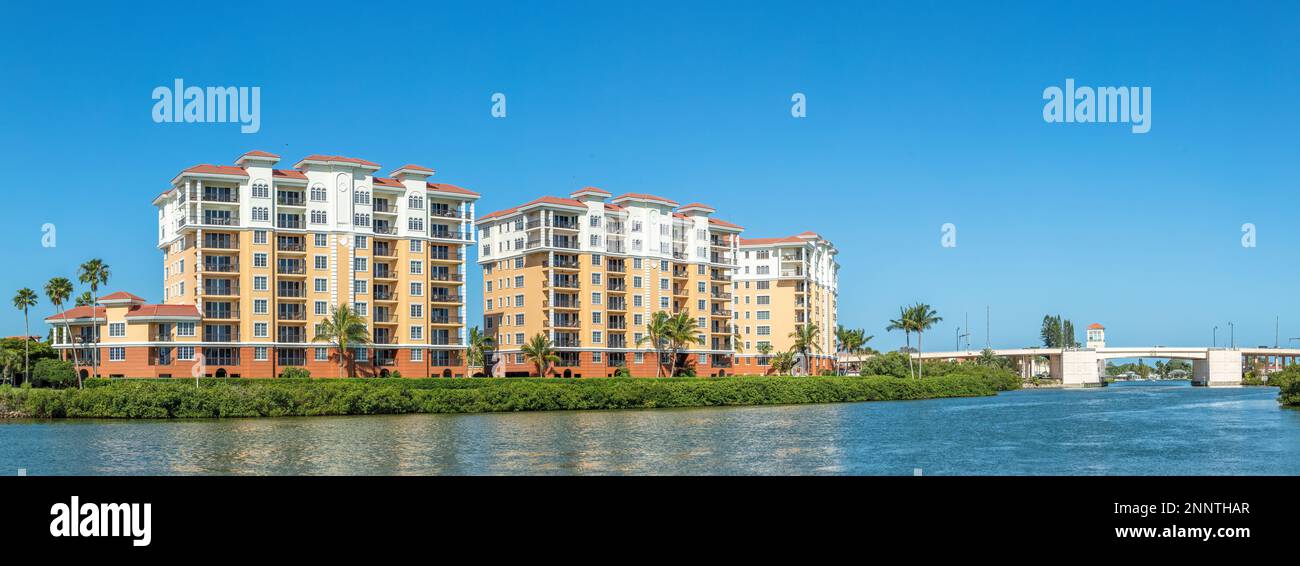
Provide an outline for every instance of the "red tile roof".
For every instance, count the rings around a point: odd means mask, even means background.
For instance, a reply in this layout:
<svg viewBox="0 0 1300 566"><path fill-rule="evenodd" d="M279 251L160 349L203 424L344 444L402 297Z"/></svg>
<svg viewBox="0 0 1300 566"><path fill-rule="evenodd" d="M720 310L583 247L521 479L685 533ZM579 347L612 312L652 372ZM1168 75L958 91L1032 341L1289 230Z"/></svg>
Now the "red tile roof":
<svg viewBox="0 0 1300 566"><path fill-rule="evenodd" d="M473 196L480 196L479 193L457 186L444 183L427 183L428 190L439 192Z"/></svg>
<svg viewBox="0 0 1300 566"><path fill-rule="evenodd" d="M396 179L381 177L374 177L374 185L381 186L399 188L403 188L406 186Z"/></svg>
<svg viewBox="0 0 1300 566"><path fill-rule="evenodd" d="M411 164L407 164L397 168L389 174L392 175L399 171L403 170L420 171L427 172L431 174L435 172L433 169L418 165Z"/></svg>
<svg viewBox="0 0 1300 566"><path fill-rule="evenodd" d="M140 302L145 302L145 299L125 291L118 291L98 298L99 301L130 300Z"/></svg>
<svg viewBox="0 0 1300 566"><path fill-rule="evenodd" d="M691 203L678 207L678 211L683 211L691 209L696 209L705 210L711 212L717 212L714 208L704 204L696 202L697 203Z"/></svg>
<svg viewBox="0 0 1300 566"><path fill-rule="evenodd" d="M240 157L258 157L278 159L281 157L275 154L258 150L253 150L245 153Z"/></svg>
<svg viewBox="0 0 1300 566"><path fill-rule="evenodd" d="M182 174L188 173L197 174L214 174L240 176L248 177L246 170L241 167L233 166L223 166L207 164L201 164L193 166L182 171Z"/></svg>
<svg viewBox="0 0 1300 566"><path fill-rule="evenodd" d="M745 246L768 245L782 243L788 243L801 244L806 242L798 237L790 236L792 237L758 238L741 238L740 245Z"/></svg>
<svg viewBox="0 0 1300 566"><path fill-rule="evenodd" d="M490 213L480 218L480 220L486 220L511 214L521 209L540 204L547 204L577 207L586 207L583 203L574 199L564 198L549 196L544 196L524 204Z"/></svg>
<svg viewBox="0 0 1300 566"><path fill-rule="evenodd" d="M44 321L61 320L71 320L91 317L91 306L79 306L67 310L62 313L56 314L45 318ZM95 307L94 312L95 318L104 318L106 309L104 307Z"/></svg>
<svg viewBox="0 0 1300 566"><path fill-rule="evenodd" d="M739 229L744 229L739 225L715 218L709 218L709 223L714 225L718 225L724 227Z"/></svg>
<svg viewBox="0 0 1300 566"><path fill-rule="evenodd" d="M367 160L342 156L334 156L328 155L314 154L302 158L299 163L306 161L344 162L373 167L379 167L379 164Z"/></svg>
<svg viewBox="0 0 1300 566"><path fill-rule="evenodd" d="M288 178L306 180L307 178L303 172L295 170L277 169L273 169L273 178Z"/></svg>
<svg viewBox="0 0 1300 566"><path fill-rule="evenodd" d="M1090 325L1089 325L1088 329L1092 330L1093 329L1105 329L1103 328L1105 327L1098 323L1094 323Z"/></svg>
<svg viewBox="0 0 1300 566"><path fill-rule="evenodd" d="M605 203L605 209L607 210L620 211L626 208L610 203Z"/></svg>
<svg viewBox="0 0 1300 566"><path fill-rule="evenodd" d="M154 304L150 305L138 305L131 308L125 316L128 318L141 317L188 317L199 318L200 314L197 308L193 305L167 304Z"/></svg>
<svg viewBox="0 0 1300 566"><path fill-rule="evenodd" d="M611 195L611 193L600 188L588 186L577 190L570 193L571 198L588 193L607 196Z"/></svg>
<svg viewBox="0 0 1300 566"><path fill-rule="evenodd" d="M612 199L615 201L625 199L646 200L655 201L670 205L675 207L678 203L670 199L653 195L641 193L626 193Z"/></svg>

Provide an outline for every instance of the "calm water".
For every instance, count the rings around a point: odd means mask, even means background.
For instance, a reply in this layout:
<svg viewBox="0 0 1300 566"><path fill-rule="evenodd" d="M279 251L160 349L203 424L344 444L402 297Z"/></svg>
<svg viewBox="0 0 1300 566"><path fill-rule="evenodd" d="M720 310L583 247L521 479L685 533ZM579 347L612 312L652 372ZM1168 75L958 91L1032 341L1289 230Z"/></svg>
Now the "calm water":
<svg viewBox="0 0 1300 566"><path fill-rule="evenodd" d="M1179 383L1115 384L1105 389L1019 391L988 398L800 406L501 414L255 419L159 422L101 421L0 421L0 470L9 475L24 467L28 474L910 474L918 467L927 475L980 474L1300 474L1300 411L1279 409L1274 388L1206 389Z"/></svg>

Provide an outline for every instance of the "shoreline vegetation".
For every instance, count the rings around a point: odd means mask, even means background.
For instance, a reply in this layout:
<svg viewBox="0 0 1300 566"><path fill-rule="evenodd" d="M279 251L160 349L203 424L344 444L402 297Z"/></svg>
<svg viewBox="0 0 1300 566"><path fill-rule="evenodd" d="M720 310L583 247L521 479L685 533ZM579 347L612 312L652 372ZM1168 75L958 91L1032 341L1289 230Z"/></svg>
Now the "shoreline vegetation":
<svg viewBox="0 0 1300 566"><path fill-rule="evenodd" d="M85 389L61 389L0 387L0 416L15 418L213 418L441 413L445 414L499 412L745 406L855 402L989 396L1021 386L1018 377L1011 373L990 368L975 369L916 379L887 376L781 376L698 378L592 378L364 379L201 379L197 385L191 379L87 380Z"/></svg>

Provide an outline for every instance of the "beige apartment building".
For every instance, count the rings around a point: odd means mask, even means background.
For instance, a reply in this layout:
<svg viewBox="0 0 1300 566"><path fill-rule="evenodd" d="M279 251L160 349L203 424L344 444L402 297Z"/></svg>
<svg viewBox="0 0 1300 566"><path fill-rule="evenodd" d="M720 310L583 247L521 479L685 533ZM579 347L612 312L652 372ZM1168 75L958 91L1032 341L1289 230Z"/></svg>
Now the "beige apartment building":
<svg viewBox="0 0 1300 566"><path fill-rule="evenodd" d="M814 374L835 368L837 313L837 251L830 242L813 232L805 232L794 236L775 238L742 238L739 247L739 262L734 284L734 315L740 343L735 369L743 374L768 373L770 357L761 355L759 345L768 344L773 353L790 350L794 343L791 333L804 324L816 324L819 332L818 347L809 353L809 371Z"/></svg>
<svg viewBox="0 0 1300 566"><path fill-rule="evenodd" d="M250 150L230 165L198 165L181 171L153 202L158 212L158 245L162 261L162 304L150 305L137 296L121 292L102 297L97 307L81 307L45 319L56 328L56 347L77 355L79 369L89 369L94 326L99 326L100 375L135 377L187 377L198 370L209 376L272 377L291 367L306 367L315 376L335 376L339 361L330 345L313 342L319 324L337 305L349 305L367 321L372 344L353 349L346 372L355 376L400 374L405 377L465 375L465 249L473 243L476 193L453 185L429 182L433 169L407 164L382 177L377 162L341 156L308 155L289 169L278 169L279 155Z"/></svg>
<svg viewBox="0 0 1300 566"><path fill-rule="evenodd" d="M564 198L547 196L483 216L477 223L480 246L478 260L483 270L484 332L497 343L491 375L530 375L537 371L519 349L538 333L549 337L561 359L551 368L551 376L612 376L623 366L634 376L655 376L659 371L658 356L649 344L637 344L645 336L647 323L655 312L687 313L697 321L699 343L689 348L679 361L701 375L729 375L733 373L732 283L742 227L713 217L716 209L697 203L683 205L659 196L631 193L615 197L603 190L588 186Z"/></svg>

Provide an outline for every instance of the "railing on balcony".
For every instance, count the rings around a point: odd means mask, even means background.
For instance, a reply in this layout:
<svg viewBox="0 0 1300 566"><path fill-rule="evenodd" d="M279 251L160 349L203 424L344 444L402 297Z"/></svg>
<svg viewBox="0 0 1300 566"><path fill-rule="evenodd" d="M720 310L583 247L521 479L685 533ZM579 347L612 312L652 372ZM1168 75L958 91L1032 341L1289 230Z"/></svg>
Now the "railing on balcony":
<svg viewBox="0 0 1300 566"><path fill-rule="evenodd" d="M557 296L554 302L554 308L580 308L580 300L571 298L566 298L562 296ZM549 302L544 300L544 307L546 302Z"/></svg>
<svg viewBox="0 0 1300 566"><path fill-rule="evenodd" d="M277 241L277 251L296 252L301 252L305 251L305 244L300 240L289 240L281 239Z"/></svg>
<svg viewBox="0 0 1300 566"><path fill-rule="evenodd" d="M717 308L709 310L712 316L724 316L729 317L732 315L732 311L729 309L715 309Z"/></svg>
<svg viewBox="0 0 1300 566"><path fill-rule="evenodd" d="M607 290L614 292L626 292L627 286L625 282L614 280L609 280L607 286Z"/></svg>
<svg viewBox="0 0 1300 566"><path fill-rule="evenodd" d="M238 238L225 235L205 235L202 240L201 247L211 249L238 249Z"/></svg>
<svg viewBox="0 0 1300 566"><path fill-rule="evenodd" d="M581 347L581 342L579 338L560 335L556 337L553 344L557 347Z"/></svg>
<svg viewBox="0 0 1300 566"><path fill-rule="evenodd" d="M374 296L375 300L386 301L396 301L398 298L398 293L391 291L383 291L376 289L374 292Z"/></svg>
<svg viewBox="0 0 1300 566"><path fill-rule="evenodd" d="M238 262L236 261L225 262L211 261L205 261L203 265L203 271L208 272L226 273L238 271Z"/></svg>
<svg viewBox="0 0 1300 566"><path fill-rule="evenodd" d="M440 294L436 293L430 295L429 302L446 303L458 303L462 301L462 296L453 294Z"/></svg>
<svg viewBox="0 0 1300 566"><path fill-rule="evenodd" d="M458 240L466 240L470 239L470 233L468 232L443 230L433 230L430 234L431 238Z"/></svg>
<svg viewBox="0 0 1300 566"><path fill-rule="evenodd" d="M567 278L555 277L551 283L552 286L559 288L566 288L575 289L580 288L580 281L576 278Z"/></svg>
<svg viewBox="0 0 1300 566"><path fill-rule="evenodd" d="M727 292L714 291L710 293L712 298L718 300L728 300L732 299L732 294Z"/></svg>
<svg viewBox="0 0 1300 566"><path fill-rule="evenodd" d="M229 320L239 319L240 315L240 310L237 308L232 308L228 307L224 308L208 308L211 304L205 305L204 318L208 319Z"/></svg>
<svg viewBox="0 0 1300 566"><path fill-rule="evenodd" d="M277 228L292 229L303 229L305 226L301 216L278 216L276 224Z"/></svg>
<svg viewBox="0 0 1300 566"><path fill-rule="evenodd" d="M375 234L395 235L397 234L397 230L396 226L377 223L375 223L372 229Z"/></svg>
<svg viewBox="0 0 1300 566"><path fill-rule="evenodd" d="M626 266L624 262L620 261L607 261L607 269L609 272L626 273Z"/></svg>
<svg viewBox="0 0 1300 566"><path fill-rule="evenodd" d="M372 208L374 212L381 213L395 213L397 208L390 206L389 201L377 199L373 201Z"/></svg>
<svg viewBox="0 0 1300 566"><path fill-rule="evenodd" d="M627 340L624 338L611 336L608 342L607 346L610 348L627 348Z"/></svg>
<svg viewBox="0 0 1300 566"><path fill-rule="evenodd" d="M398 278L398 271L394 269L389 269L385 266L381 264L376 264L373 276L377 279L394 279Z"/></svg>
<svg viewBox="0 0 1300 566"><path fill-rule="evenodd" d="M277 341L283 343L305 343L305 332L300 331L303 329L296 327L291 328L284 328L278 329L277 336Z"/></svg>
<svg viewBox="0 0 1300 566"><path fill-rule="evenodd" d="M463 218L465 215L460 208L441 208L435 207L430 209L430 214L432 217L445 218Z"/></svg>
<svg viewBox="0 0 1300 566"><path fill-rule="evenodd" d="M464 253L459 251L453 252L441 251L441 252L435 250L430 252L430 258L433 260L464 260Z"/></svg>
<svg viewBox="0 0 1300 566"><path fill-rule="evenodd" d="M460 273L439 272L435 271L430 274L430 280L438 282L459 282L463 281L464 276Z"/></svg>
<svg viewBox="0 0 1300 566"><path fill-rule="evenodd" d="M428 320L432 324L458 324L462 322L462 318L458 316L442 315L431 315Z"/></svg>
<svg viewBox="0 0 1300 566"><path fill-rule="evenodd" d="M304 310L283 310L278 312L277 319L283 321L306 321L306 314Z"/></svg>
<svg viewBox="0 0 1300 566"><path fill-rule="evenodd" d="M302 193L281 192L277 192L277 204L285 206L305 206L305 199Z"/></svg>
<svg viewBox="0 0 1300 566"><path fill-rule="evenodd" d="M237 191L233 190L219 191L205 189L201 195L200 200L207 202L232 203L239 203Z"/></svg>
<svg viewBox="0 0 1300 566"><path fill-rule="evenodd" d="M554 326L564 328L578 328L580 325L580 320L576 317L560 317L556 316L553 321Z"/></svg>
<svg viewBox="0 0 1300 566"><path fill-rule="evenodd" d="M200 223L197 218L191 218L190 224L201 224L221 226L234 226L238 225L238 219L230 216L214 215L205 215Z"/></svg>
<svg viewBox="0 0 1300 566"><path fill-rule="evenodd" d="M228 296L237 295L239 292L239 285L221 285L211 284L210 281L205 283L203 290L205 295L222 296Z"/></svg>
<svg viewBox="0 0 1300 566"><path fill-rule="evenodd" d="M302 262L279 262L277 265L277 274L298 275L306 274L306 265Z"/></svg>

